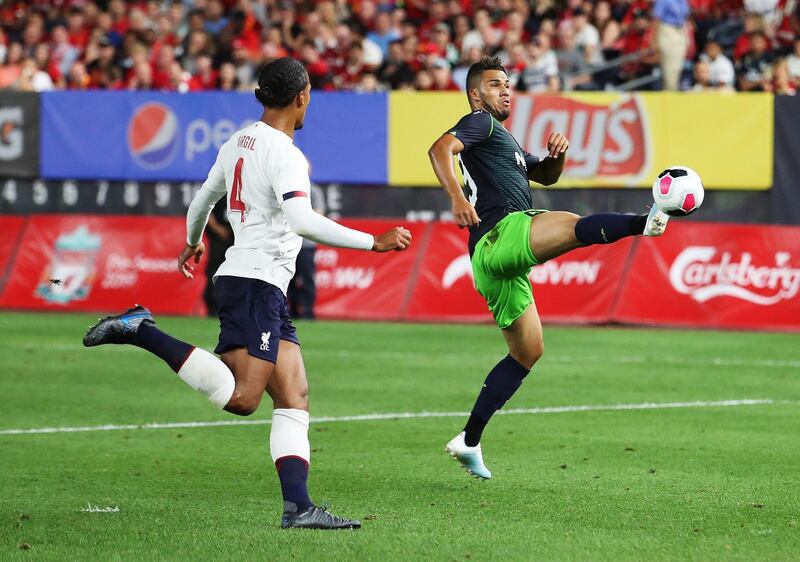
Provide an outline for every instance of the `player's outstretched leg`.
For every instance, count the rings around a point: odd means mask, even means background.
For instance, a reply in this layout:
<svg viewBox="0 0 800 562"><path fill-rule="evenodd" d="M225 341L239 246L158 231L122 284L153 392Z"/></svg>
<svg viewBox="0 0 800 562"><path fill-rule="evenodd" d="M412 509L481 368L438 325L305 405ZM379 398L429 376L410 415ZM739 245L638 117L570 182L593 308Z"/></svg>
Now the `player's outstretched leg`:
<svg viewBox="0 0 800 562"><path fill-rule="evenodd" d="M530 234L530 248L538 263L543 263L577 248L589 245L614 243L626 237L639 235L652 236L659 236L665 232L669 216L659 210L654 204L649 213L637 215L612 212L598 213L581 217L573 213L561 211L551 211L538 214L531 219Z"/></svg>
<svg viewBox="0 0 800 562"><path fill-rule="evenodd" d="M174 372L191 387L203 394L219 409L224 409L234 395L235 381L232 373L219 358L208 352L176 339L160 330L156 327L154 318L148 309L138 304L124 313L104 318L90 328L83 339L84 346L91 347L108 344L127 344L140 347L154 354L166 362Z"/></svg>
<svg viewBox="0 0 800 562"><path fill-rule="evenodd" d="M654 204L647 215L640 215L617 213L599 213L582 217L576 221L574 230L576 238L584 244L608 244L632 235L658 236L664 233L670 216L659 210L658 206Z"/></svg>
<svg viewBox="0 0 800 562"><path fill-rule="evenodd" d="M284 508L281 523L282 528L324 529L331 530L360 528L360 521L340 517L329 512L324 507L315 505L309 496L307 483L310 460L308 397L308 385L299 345L291 341L281 340L279 345L276 367L267 384L267 391L272 398L274 407L270 435L270 452L280 480ZM295 331L286 317L286 324L281 327L282 333L292 339Z"/></svg>

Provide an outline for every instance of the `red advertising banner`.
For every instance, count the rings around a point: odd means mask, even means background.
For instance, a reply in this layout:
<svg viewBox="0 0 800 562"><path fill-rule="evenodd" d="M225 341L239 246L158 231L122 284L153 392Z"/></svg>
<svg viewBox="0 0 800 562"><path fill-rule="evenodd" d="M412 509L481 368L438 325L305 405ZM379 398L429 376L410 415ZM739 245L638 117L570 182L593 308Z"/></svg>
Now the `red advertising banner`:
<svg viewBox="0 0 800 562"><path fill-rule="evenodd" d="M383 220L347 220L342 222L348 227L375 234L379 234L395 226L402 224L411 231L413 239L411 247L403 252L377 253L319 246L315 256L317 298L314 314L321 318L335 318L385 320L397 320L406 306L412 285L412 273L417 270L419 260L426 246L426 237L433 225L422 223L411 223Z"/></svg>
<svg viewBox="0 0 800 562"><path fill-rule="evenodd" d="M475 290L467 245L467 232L445 223L407 225L414 237L412 250L399 254L383 256L363 252L322 247L318 248L316 258L317 303L316 313L319 318L338 318L433 321L491 322L491 316L485 302ZM584 248L534 268L530 275L537 304L543 319L551 321L585 323L608 321L633 241L627 240L614 245ZM396 223L376 221L344 221L347 226L375 233L385 230Z"/></svg>
<svg viewBox="0 0 800 562"><path fill-rule="evenodd" d="M618 296L620 286L625 276L634 240L633 238L626 238L613 244L592 246L575 250L533 269L530 276L538 309L543 320L564 323L601 323L609 321Z"/></svg>
<svg viewBox="0 0 800 562"><path fill-rule="evenodd" d="M676 222L672 222L665 235L657 239L642 238L637 246L613 319L621 322L682 326L757 329L800 330L800 228L759 225L738 225Z"/></svg>
<svg viewBox="0 0 800 562"><path fill-rule="evenodd" d="M444 321L489 322L492 318L485 302L474 288L473 275L467 247L468 231L458 229L457 225L445 223L435 223L418 272L409 305L402 315L404 319L419 321Z"/></svg>
<svg viewBox="0 0 800 562"><path fill-rule="evenodd" d="M537 306L542 318L547 321L584 323L605 322L609 320L612 307L630 251L632 240L628 239L613 245L583 248L533 268L530 275ZM409 320L492 321L487 306L474 287L472 270L466 242L467 232L458 230L454 225L440 223L435 225L421 265L412 299L403 317Z"/></svg>
<svg viewBox="0 0 800 562"><path fill-rule="evenodd" d="M661 238L630 238L611 245L582 248L533 269L530 276L542 320L566 323L601 323L610 321L670 326L789 330L800 331L800 227L695 223L675 220ZM182 218L41 215L30 217L0 217L0 227L6 235L0 239L0 273L5 272L5 286L0 288L0 307L27 309L115 311L139 302L158 313L191 314L203 312L204 262L198 267L195 280L185 280L176 272L176 258L186 231ZM405 223L415 238L410 250L400 253L379 254L320 246L317 251L317 315L321 318L385 320L492 322L484 302L474 289L465 232L445 223ZM377 234L399 223L387 220L347 220L345 225Z"/></svg>
<svg viewBox="0 0 800 562"><path fill-rule="evenodd" d="M177 257L185 237L184 219L172 217L127 217L68 215L39 215L28 218L5 288L0 296L0 307L32 309L104 311L113 312L140 302L158 313L175 314L191 314L199 311L204 284L204 261L196 268L194 280L184 279L177 271Z"/></svg>
<svg viewBox="0 0 800 562"><path fill-rule="evenodd" d="M25 222L25 218L20 216L0 216L0 232L4 233L0 239L0 292L7 279L7 275L9 268L9 261L19 240L19 236Z"/></svg>

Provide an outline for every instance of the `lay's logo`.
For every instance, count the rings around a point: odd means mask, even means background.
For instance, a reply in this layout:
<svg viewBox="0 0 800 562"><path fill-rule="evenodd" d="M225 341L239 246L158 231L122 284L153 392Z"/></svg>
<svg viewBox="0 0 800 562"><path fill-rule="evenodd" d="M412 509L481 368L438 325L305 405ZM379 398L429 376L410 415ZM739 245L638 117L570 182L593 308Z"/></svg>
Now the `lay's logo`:
<svg viewBox="0 0 800 562"><path fill-rule="evenodd" d="M129 151L134 160L141 166L148 169L161 169L170 164L176 155L179 143L178 126L178 121L172 110L164 104L154 102L150 102L137 107L128 125L127 138Z"/></svg>
<svg viewBox="0 0 800 562"><path fill-rule="evenodd" d="M623 185L634 185L640 182L649 171L653 152L647 121L647 116L637 96L625 96L606 104L587 103L571 97L517 95L514 100L509 121L512 133L522 145L535 154L547 154L546 146L549 135L554 132L562 133L571 141L564 176L575 179L618 178Z"/></svg>

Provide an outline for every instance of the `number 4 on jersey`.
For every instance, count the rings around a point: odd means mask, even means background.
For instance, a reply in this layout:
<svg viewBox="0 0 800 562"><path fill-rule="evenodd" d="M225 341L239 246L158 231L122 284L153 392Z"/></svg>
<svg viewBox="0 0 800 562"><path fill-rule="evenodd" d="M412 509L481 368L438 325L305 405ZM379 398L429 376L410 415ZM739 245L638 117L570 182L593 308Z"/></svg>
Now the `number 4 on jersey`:
<svg viewBox="0 0 800 562"><path fill-rule="evenodd" d="M245 222L246 207L244 203L241 199L242 183L242 170L244 161L243 158L239 158L235 166L234 175L229 205L229 209L232 211L240 211L241 222Z"/></svg>

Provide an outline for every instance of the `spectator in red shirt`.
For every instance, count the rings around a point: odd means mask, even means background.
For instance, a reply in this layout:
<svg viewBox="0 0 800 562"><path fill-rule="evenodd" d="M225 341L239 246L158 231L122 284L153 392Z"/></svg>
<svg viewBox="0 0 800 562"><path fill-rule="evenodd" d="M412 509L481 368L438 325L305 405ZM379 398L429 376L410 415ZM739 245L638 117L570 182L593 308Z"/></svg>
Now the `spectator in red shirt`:
<svg viewBox="0 0 800 562"><path fill-rule="evenodd" d="M155 64L153 66L153 88L160 90L171 90L173 87L171 75L172 66L176 59L174 49L169 43L161 46L157 56Z"/></svg>
<svg viewBox="0 0 800 562"><path fill-rule="evenodd" d="M218 73L213 67L213 59L209 52L203 52L196 57L196 71L189 82L189 87L190 91L196 91L213 90L216 85L218 77Z"/></svg>
<svg viewBox="0 0 800 562"><path fill-rule="evenodd" d="M180 42L178 38L172 21L168 14L165 12L157 15L156 22L155 31L157 43L153 48L157 48L162 45L168 45L173 47L177 46Z"/></svg>
<svg viewBox="0 0 800 562"><path fill-rule="evenodd" d="M324 90L331 89L333 77L331 69L328 63L323 59L315 48L314 43L310 40L305 42L301 49L300 57L306 67L312 88Z"/></svg>
<svg viewBox="0 0 800 562"><path fill-rule="evenodd" d="M764 33L764 23L761 15L749 13L745 15L744 22L744 31L737 39L734 48L733 57L736 62L748 53L750 49L750 39L753 33Z"/></svg>
<svg viewBox="0 0 800 562"><path fill-rule="evenodd" d="M351 89L360 81L363 74L367 72L371 72L375 70L364 63L364 51L359 40L353 44L350 48L344 68L334 76L334 82L338 89Z"/></svg>
<svg viewBox="0 0 800 562"><path fill-rule="evenodd" d="M121 37L127 33L129 26L127 4L122 0L110 0L108 4L108 12L111 14L113 31Z"/></svg>
<svg viewBox="0 0 800 562"><path fill-rule="evenodd" d="M637 61L628 63L622 66L621 72L623 80L630 80L644 75L651 72L652 68L658 61L658 54L652 47L652 29L649 14L643 10L636 10L633 14L632 24L622 38L622 54L642 53L642 57Z"/></svg>
<svg viewBox="0 0 800 562"><path fill-rule="evenodd" d="M228 31L231 38L231 44L237 41L245 46L251 57L257 57L260 51L261 43L261 32L262 28L261 24L252 13L252 10L236 10L231 17L231 24Z"/></svg>
<svg viewBox="0 0 800 562"><path fill-rule="evenodd" d="M87 45L89 40L89 30L86 26L82 9L77 6L73 6L70 10L67 20L67 24L69 35L69 42L74 46L80 49L84 49Z"/></svg>

